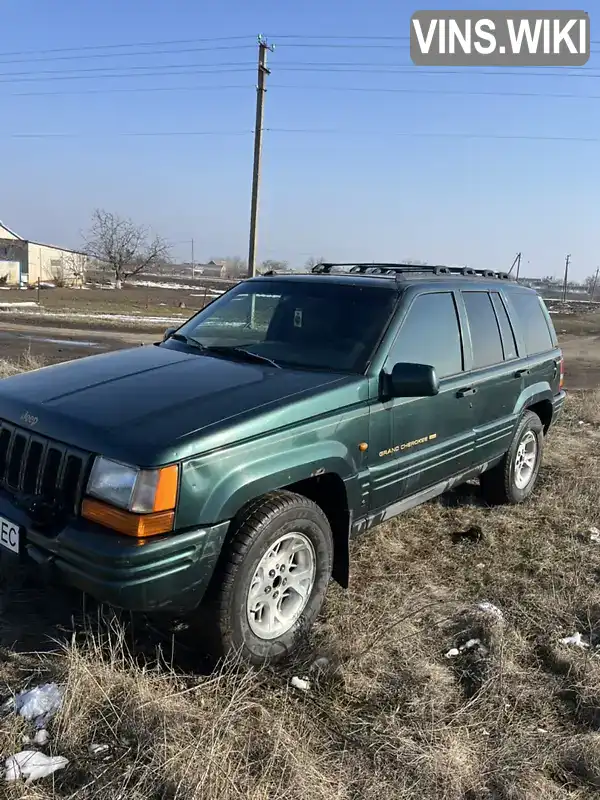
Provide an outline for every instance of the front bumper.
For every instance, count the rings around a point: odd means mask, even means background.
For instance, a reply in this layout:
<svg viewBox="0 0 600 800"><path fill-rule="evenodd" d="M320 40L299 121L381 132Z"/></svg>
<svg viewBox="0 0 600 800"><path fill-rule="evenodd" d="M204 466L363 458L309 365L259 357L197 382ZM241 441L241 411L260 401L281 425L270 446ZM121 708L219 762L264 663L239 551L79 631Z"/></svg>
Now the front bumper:
<svg viewBox="0 0 600 800"><path fill-rule="evenodd" d="M228 522L144 540L138 540L117 534L79 518L73 519L56 531L43 531L34 527L26 514L12 503L9 496L0 491L0 515L19 526L19 556L0 546L2 560L14 559L37 565L37 570L48 582L68 585L89 594L98 601L123 609L141 612L165 611L179 613L192 610L200 603L213 573L229 526Z"/></svg>

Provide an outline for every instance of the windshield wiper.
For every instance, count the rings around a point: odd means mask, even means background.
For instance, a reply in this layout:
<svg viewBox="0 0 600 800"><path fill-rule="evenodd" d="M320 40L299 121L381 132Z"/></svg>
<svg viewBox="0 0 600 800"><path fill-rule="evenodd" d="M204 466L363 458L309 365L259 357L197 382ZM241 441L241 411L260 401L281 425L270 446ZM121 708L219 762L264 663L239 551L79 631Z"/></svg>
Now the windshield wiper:
<svg viewBox="0 0 600 800"><path fill-rule="evenodd" d="M174 333L169 336L169 338L174 340L183 342L188 345L194 347L204 350L207 349L205 345L193 338L180 333Z"/></svg>
<svg viewBox="0 0 600 800"><path fill-rule="evenodd" d="M282 369L281 365L267 357L250 351L238 346L214 345L216 346L204 346L204 349L210 353L214 353L220 355L235 355L246 360L266 363L278 369Z"/></svg>

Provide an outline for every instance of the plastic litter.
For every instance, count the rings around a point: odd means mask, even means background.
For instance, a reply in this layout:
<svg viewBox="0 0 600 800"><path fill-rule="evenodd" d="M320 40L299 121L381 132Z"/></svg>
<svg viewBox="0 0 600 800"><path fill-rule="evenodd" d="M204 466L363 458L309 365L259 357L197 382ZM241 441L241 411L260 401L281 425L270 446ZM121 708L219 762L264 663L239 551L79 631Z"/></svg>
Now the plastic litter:
<svg viewBox="0 0 600 800"><path fill-rule="evenodd" d="M46 729L42 728L37 731L34 738L34 743L38 745L43 746L49 741L49 735Z"/></svg>
<svg viewBox="0 0 600 800"><path fill-rule="evenodd" d="M560 643L564 645L569 645L576 646L582 648L589 648L590 644L584 640L581 633L577 632L571 636L560 639Z"/></svg>
<svg viewBox="0 0 600 800"><path fill-rule="evenodd" d="M14 704L15 709L19 715L28 720L34 720L37 728L44 728L46 723L60 708L63 697L63 689L54 683L50 683L22 692L15 697Z"/></svg>
<svg viewBox="0 0 600 800"><path fill-rule="evenodd" d="M109 748L109 744L95 743L91 743L88 749L90 754L94 756L98 756L108 752Z"/></svg>
<svg viewBox="0 0 600 800"><path fill-rule="evenodd" d="M496 617L498 619L503 619L503 613L498 607L487 601L484 601L477 604L477 608L481 611Z"/></svg>
<svg viewBox="0 0 600 800"><path fill-rule="evenodd" d="M479 652L485 656L488 652L487 648L482 644L480 639L475 638L469 640L459 648L452 648L444 654L446 658L453 658L468 650L471 650L475 648L479 648Z"/></svg>
<svg viewBox="0 0 600 800"><path fill-rule="evenodd" d="M26 783L30 783L35 780L48 776L61 769L65 768L69 762L65 757L59 756L50 757L38 751L27 750L18 753L6 759L5 766L5 781L14 781L22 778L26 778Z"/></svg>
<svg viewBox="0 0 600 800"><path fill-rule="evenodd" d="M308 691L310 688L310 683L308 680L304 679L294 676L291 680L291 685L296 688L302 691Z"/></svg>

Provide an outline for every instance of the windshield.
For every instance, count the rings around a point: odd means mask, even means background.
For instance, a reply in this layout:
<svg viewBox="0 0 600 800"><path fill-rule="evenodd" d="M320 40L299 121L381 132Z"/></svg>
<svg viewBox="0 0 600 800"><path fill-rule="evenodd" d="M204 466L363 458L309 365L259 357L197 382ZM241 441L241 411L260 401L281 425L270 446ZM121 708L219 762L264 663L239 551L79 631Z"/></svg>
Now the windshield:
<svg viewBox="0 0 600 800"><path fill-rule="evenodd" d="M353 372L363 372L394 308L397 295L392 287L322 282L318 280L273 280L255 282L242 282L183 325L178 332L206 347L237 347L272 360L280 365Z"/></svg>

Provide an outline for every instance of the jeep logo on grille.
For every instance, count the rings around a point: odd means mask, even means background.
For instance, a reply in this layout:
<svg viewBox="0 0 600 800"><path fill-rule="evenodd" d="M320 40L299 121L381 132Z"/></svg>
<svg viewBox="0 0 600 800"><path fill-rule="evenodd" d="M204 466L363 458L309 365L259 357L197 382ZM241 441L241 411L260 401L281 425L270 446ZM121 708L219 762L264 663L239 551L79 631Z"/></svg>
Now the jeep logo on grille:
<svg viewBox="0 0 600 800"><path fill-rule="evenodd" d="M20 417L21 422L28 425L32 427L36 425L39 421L38 417L31 414L26 410Z"/></svg>

